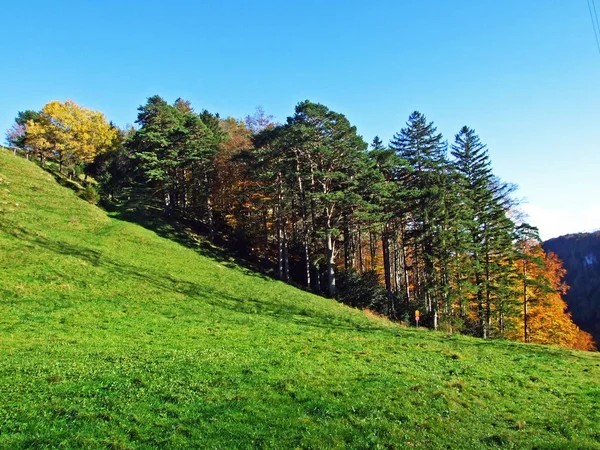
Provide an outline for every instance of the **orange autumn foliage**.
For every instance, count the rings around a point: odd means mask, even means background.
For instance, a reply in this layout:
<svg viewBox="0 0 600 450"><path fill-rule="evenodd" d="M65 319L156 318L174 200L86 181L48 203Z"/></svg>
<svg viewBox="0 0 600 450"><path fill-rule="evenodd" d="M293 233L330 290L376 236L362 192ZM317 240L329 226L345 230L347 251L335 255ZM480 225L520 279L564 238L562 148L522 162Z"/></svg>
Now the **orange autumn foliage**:
<svg viewBox="0 0 600 450"><path fill-rule="evenodd" d="M231 118L221 121L221 127L228 137L220 146L216 156L213 189L215 208L227 221L229 226L235 227L240 210L244 201L245 193L248 189L248 181L244 173L243 165L234 161L235 156L239 151L253 148L249 132L243 123Z"/></svg>
<svg viewBox="0 0 600 450"><path fill-rule="evenodd" d="M595 344L591 335L581 330L572 320L571 313L567 312L567 305L563 298L569 288L563 280L566 272L561 261L556 254L550 252L546 254L539 244L529 246L528 252L530 256L541 263L536 264L528 263L527 268L528 278L535 281L527 282L526 295L528 304L527 325L527 341L532 343L557 345L580 350L596 350ZM508 336L513 339L523 340L524 317L520 316L516 322L518 326ZM524 259L517 262L519 272L523 272Z"/></svg>

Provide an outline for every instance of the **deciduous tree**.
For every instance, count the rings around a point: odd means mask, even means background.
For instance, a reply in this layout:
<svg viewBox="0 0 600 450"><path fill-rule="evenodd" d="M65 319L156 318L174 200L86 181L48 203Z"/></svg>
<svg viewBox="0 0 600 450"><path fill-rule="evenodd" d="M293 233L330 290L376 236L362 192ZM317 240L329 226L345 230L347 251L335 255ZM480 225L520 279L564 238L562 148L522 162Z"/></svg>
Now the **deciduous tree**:
<svg viewBox="0 0 600 450"><path fill-rule="evenodd" d="M96 155L110 148L117 136L117 130L109 123L101 112L81 107L69 99L65 102L53 101L45 105L37 118L32 118L27 121L25 132L25 144L29 146L40 155L42 163L46 157L55 158L59 164L60 172L65 162L72 164L92 162Z"/></svg>

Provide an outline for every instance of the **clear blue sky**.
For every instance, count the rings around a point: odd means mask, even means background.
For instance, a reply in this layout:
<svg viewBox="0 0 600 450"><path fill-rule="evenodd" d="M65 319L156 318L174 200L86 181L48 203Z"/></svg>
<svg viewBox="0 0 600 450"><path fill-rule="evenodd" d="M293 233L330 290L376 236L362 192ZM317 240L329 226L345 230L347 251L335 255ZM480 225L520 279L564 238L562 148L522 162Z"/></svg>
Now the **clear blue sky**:
<svg viewBox="0 0 600 450"><path fill-rule="evenodd" d="M517 196L529 202L523 206L546 239L564 233L600 228L600 62L586 0L507 0L353 1L331 0L297 1L226 1L222 2L106 1L27 2L27 8L18 2L5 2L1 9L0 130L7 130L18 110L41 108L47 101L72 99L87 107L103 111L109 119L122 126L135 121L137 107L155 93L173 102L178 96L190 100L197 109L206 108L223 116L244 117L259 105L282 122L292 112L295 104L307 98L345 114L369 143L376 134L386 142L403 127L410 112L418 109L434 122L449 141L463 124L473 127L488 146L497 175L520 186Z"/></svg>

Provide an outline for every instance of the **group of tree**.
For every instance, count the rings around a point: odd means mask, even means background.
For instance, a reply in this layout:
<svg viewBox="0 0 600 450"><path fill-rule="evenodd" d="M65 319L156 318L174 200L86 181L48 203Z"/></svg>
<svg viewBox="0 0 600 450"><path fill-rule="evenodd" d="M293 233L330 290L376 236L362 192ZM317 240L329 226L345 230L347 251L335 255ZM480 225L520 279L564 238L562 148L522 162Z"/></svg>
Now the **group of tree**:
<svg viewBox="0 0 600 450"><path fill-rule="evenodd" d="M284 124L277 124L261 110L244 120L224 119L205 110L196 113L188 101L177 99L172 105L156 95L139 108L137 127L109 136L105 133L82 132L66 119L56 120L59 102L48 104L40 113L20 112L8 140L43 157L86 162L101 184L105 200L116 202L135 191L162 214L204 228L210 241L229 242L275 276L359 308L368 308L395 320L410 323L419 309L422 325L487 338L507 338L586 349L594 348L592 338L574 325L561 296L565 292L564 271L557 257L542 250L536 229L515 219L514 187L494 177L487 149L473 130L465 126L456 135L450 146L425 115L415 111L387 146L376 136L370 148L345 116L311 101L300 102Z"/></svg>

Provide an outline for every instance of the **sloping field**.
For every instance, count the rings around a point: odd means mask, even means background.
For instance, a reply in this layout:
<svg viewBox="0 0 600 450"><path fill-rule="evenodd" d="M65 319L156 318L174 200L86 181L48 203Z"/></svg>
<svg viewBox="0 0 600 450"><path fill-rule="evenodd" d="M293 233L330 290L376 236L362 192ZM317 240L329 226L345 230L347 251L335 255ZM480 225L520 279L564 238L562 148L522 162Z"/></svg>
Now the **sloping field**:
<svg viewBox="0 0 600 450"><path fill-rule="evenodd" d="M120 221L80 199L36 165L0 149L0 448L383 448L600 448L600 358L597 354L507 342L493 342L399 327L240 268L224 259L211 259L130 222Z"/></svg>

